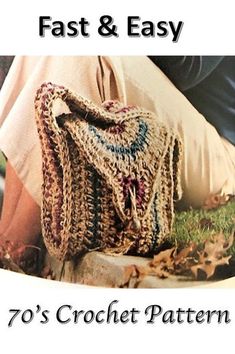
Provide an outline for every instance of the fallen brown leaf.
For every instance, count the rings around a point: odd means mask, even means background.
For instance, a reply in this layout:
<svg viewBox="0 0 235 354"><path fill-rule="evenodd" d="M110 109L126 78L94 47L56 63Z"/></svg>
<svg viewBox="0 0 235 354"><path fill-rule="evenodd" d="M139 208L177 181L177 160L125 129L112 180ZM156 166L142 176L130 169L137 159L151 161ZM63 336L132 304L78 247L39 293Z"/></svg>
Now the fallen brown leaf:
<svg viewBox="0 0 235 354"><path fill-rule="evenodd" d="M173 255L175 252L176 248L174 246L173 248L167 249L154 256L153 260L149 263L150 267L153 267L162 263L163 264L168 268L170 268L172 267L172 263L174 258Z"/></svg>
<svg viewBox="0 0 235 354"><path fill-rule="evenodd" d="M199 222L199 227L202 229L212 229L214 225L214 224L211 219L207 218L202 218Z"/></svg>
<svg viewBox="0 0 235 354"><path fill-rule="evenodd" d="M195 243L191 243L186 247L182 249L182 250L177 253L174 259L175 266L186 262L186 260L190 257L191 253L195 251L197 246L196 245Z"/></svg>
<svg viewBox="0 0 235 354"><path fill-rule="evenodd" d="M232 246L234 239L233 232L227 240L222 232L213 237L213 239L207 240L205 241L203 250L198 253L198 264L191 266L191 270L195 277L199 276L198 275L198 270L203 271L206 275L207 279L211 277L214 273L217 266L222 265L229 264L229 260L232 256L226 256L227 250Z"/></svg>
<svg viewBox="0 0 235 354"><path fill-rule="evenodd" d="M32 245L26 245L21 242L17 242L5 241L4 243L0 244L0 263L5 269L15 271L21 273L27 272L31 273L32 261L33 260L35 260L35 252L32 256L32 252L29 258L28 250L30 253L33 249L34 250L40 251L40 248L36 246Z"/></svg>
<svg viewBox="0 0 235 354"><path fill-rule="evenodd" d="M125 272L127 285L134 284L137 286L144 276L149 275L153 275L162 278L167 278L172 275L181 275L193 276L196 280L199 276L200 271L205 273L207 279L213 276L217 267L223 265L229 264L230 256L227 255L227 251L232 245L234 241L234 231L227 240L222 232L215 235L201 244L190 243L187 247L179 250L175 247L162 251L158 254L144 267L139 267L135 265L126 267ZM135 279L135 283L133 283L133 279Z"/></svg>
<svg viewBox="0 0 235 354"><path fill-rule="evenodd" d="M228 256L220 259L212 258L210 259L206 257L207 258L200 258L200 264L192 266L191 269L191 270L195 277L196 279L198 276L198 272L199 270L203 271L206 275L207 279L214 275L215 270L217 266L222 265L229 264L229 260L231 257L232 256Z"/></svg>
<svg viewBox="0 0 235 354"><path fill-rule="evenodd" d="M226 205L229 201L231 196L227 194L212 194L208 196L208 197L204 202L203 209L206 210L215 209L223 205Z"/></svg>

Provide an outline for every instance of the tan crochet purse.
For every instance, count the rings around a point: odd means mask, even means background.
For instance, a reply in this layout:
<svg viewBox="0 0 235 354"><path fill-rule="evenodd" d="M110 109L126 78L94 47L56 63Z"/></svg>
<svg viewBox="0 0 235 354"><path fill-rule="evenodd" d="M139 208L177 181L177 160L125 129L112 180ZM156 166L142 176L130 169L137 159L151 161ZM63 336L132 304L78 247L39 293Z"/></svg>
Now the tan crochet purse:
<svg viewBox="0 0 235 354"><path fill-rule="evenodd" d="M171 231L174 213L174 201L181 196L179 174L181 155L181 142L176 134L157 122L157 117L152 113L134 106L126 106L116 101L107 101L101 107L61 86L45 82L37 92L35 102L37 126L42 149L43 172L42 201L42 230L45 243L50 253L62 261L87 251L100 250L111 253L123 254L127 253L145 255L153 253L162 241ZM53 113L54 101L59 98L64 101L72 112L55 117Z"/></svg>

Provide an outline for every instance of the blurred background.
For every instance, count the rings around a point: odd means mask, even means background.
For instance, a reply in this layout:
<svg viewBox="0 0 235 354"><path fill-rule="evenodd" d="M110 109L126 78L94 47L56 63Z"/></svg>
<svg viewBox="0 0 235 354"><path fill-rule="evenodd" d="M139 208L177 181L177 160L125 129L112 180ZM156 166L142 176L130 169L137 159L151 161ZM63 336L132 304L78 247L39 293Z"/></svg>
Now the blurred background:
<svg viewBox="0 0 235 354"><path fill-rule="evenodd" d="M11 65L14 58L14 56L0 56L0 91L2 87L6 77ZM5 159L2 153L0 151L0 210L1 210L3 194L4 186L5 165Z"/></svg>
<svg viewBox="0 0 235 354"><path fill-rule="evenodd" d="M3 83L11 65L14 58L14 56L0 56L0 88L2 87Z"/></svg>

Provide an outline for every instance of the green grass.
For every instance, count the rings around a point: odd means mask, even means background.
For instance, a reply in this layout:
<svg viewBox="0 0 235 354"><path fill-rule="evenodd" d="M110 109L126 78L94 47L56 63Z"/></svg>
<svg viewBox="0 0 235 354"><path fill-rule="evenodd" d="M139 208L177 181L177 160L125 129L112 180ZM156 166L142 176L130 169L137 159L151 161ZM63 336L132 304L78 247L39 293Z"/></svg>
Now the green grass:
<svg viewBox="0 0 235 354"><path fill-rule="evenodd" d="M198 210L192 210L180 212L176 212L175 223L174 222L173 232L170 240L177 244L181 246L186 246L191 240L197 243L201 243L204 240L210 238L214 234L222 232L227 236L231 235L231 233L235 226L235 201L231 201L226 205L222 206L217 209L207 211L202 209ZM235 256L235 245L230 249L229 253Z"/></svg>
<svg viewBox="0 0 235 354"><path fill-rule="evenodd" d="M4 175L5 170L5 166L6 162L4 157L2 153L0 151L0 173L1 171Z"/></svg>
<svg viewBox="0 0 235 354"><path fill-rule="evenodd" d="M226 205L214 210L206 211L201 209L199 210L193 210L178 212L176 212L175 222L174 223L173 232L170 239L173 243L185 247L191 240L197 243L201 243L204 240L210 238L214 234L222 232L227 236L229 236L235 226L235 201L231 201ZM0 152L0 169L3 173L5 170L5 160L4 156ZM235 245L231 248L229 253L235 257Z"/></svg>

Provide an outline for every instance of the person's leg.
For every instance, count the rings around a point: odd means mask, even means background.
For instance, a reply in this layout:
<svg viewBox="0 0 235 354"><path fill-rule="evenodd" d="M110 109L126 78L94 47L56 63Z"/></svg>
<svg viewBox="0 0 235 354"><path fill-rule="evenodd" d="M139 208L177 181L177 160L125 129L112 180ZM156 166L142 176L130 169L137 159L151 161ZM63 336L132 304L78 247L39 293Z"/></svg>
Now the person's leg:
<svg viewBox="0 0 235 354"><path fill-rule="evenodd" d="M9 162L7 162L6 167L6 174L4 190L4 195L1 215L0 222L0 235L4 233L8 227L11 221L17 206L19 200L23 185L16 173Z"/></svg>
<svg viewBox="0 0 235 354"><path fill-rule="evenodd" d="M226 193L235 194L235 167L232 155L235 156L235 147L222 139L213 126L209 124L206 120L175 87L165 75L147 57L107 57L102 60L107 62L115 74L116 80L120 79L122 91L122 99L129 104L136 104L154 112L158 120L168 126L175 129L179 134L183 143L182 181L183 193L182 203L183 207L198 207L202 206L206 198L211 194L219 193L224 187Z"/></svg>
<svg viewBox="0 0 235 354"><path fill-rule="evenodd" d="M41 71L41 77L31 75L29 82L33 83L32 88L26 87L26 92L21 92L21 97L26 96L19 107L13 107L12 110L4 123L4 127L0 135L0 146L9 160L13 164L14 168L8 163L6 175L6 185L0 225L0 242L11 241L13 242L18 241L27 244L34 244L41 230L40 216L41 190L42 177L41 172L41 157L40 144L38 136L34 137L36 128L34 118L33 107L34 97L37 89L43 81L51 81L56 83L60 83L68 87L99 104L104 100L103 91L103 86L102 71L99 58L95 57L70 57L66 58L58 57L42 58L39 63L38 70ZM112 80L112 92L110 92L109 97L117 98L115 84L115 80ZM15 117L15 112L19 110L21 114ZM24 107L26 107L25 115L22 115ZM46 63L42 65L41 61ZM58 111L57 114L62 113Z"/></svg>
<svg viewBox="0 0 235 354"><path fill-rule="evenodd" d="M9 241L13 242L22 241L23 243L32 245L36 243L41 230L40 217L40 208L25 188L14 170L8 161L6 171L6 180L2 213L0 224L0 244Z"/></svg>
<svg viewBox="0 0 235 354"><path fill-rule="evenodd" d="M74 57L69 59L59 58L49 58L45 65L38 69L37 75L42 72L43 79L62 84L99 104L105 99L116 99L141 106L156 113L157 119L174 128L180 133L184 146L184 153L182 171L183 196L185 205L200 206L209 193L216 193L228 182L230 193L235 191L235 172L223 142L214 128L206 122L205 118L197 112L181 93L177 90L159 69L146 57L105 57L101 58L93 57ZM25 170L34 172L28 174L28 180L24 177L27 173L21 173L23 185L28 187L22 189L14 215L7 217L12 220L4 237L11 238L31 243L36 238L36 234L40 231L40 215L39 211L40 197L39 191L41 181L40 172L40 148L34 149L36 157L30 152L28 157L22 165ZM20 106L19 110L33 102L32 94L39 85L39 79L31 80L33 86L28 87ZM4 135L13 131L17 119L12 115L10 124L5 125ZM10 140L22 142L19 138L24 126L23 132L28 126L27 122L21 122L16 133L18 139ZM30 130L35 131L35 121L33 124L33 111L32 106L26 116L32 126ZM15 149L10 151L13 160L18 150L21 151L18 144ZM36 183L36 193L28 195L27 188L31 193ZM35 197L31 199L30 195L37 195L37 205ZM6 137L5 147L10 145ZM38 137L35 145L39 147Z"/></svg>

